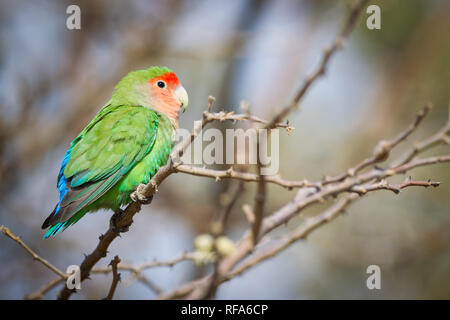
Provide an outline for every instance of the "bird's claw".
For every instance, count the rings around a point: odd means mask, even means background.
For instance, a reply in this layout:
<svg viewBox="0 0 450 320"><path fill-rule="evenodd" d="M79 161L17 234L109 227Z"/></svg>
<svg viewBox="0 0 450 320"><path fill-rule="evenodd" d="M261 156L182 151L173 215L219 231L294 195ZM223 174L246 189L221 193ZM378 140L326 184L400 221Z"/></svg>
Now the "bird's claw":
<svg viewBox="0 0 450 320"><path fill-rule="evenodd" d="M142 196L139 192L133 192L130 197L131 197L132 201L137 202L139 202L143 204L150 204L152 202L153 196L153 195L147 198Z"/></svg>
<svg viewBox="0 0 450 320"><path fill-rule="evenodd" d="M139 201L143 204L147 205L151 203L153 199L153 195L148 198L142 197L144 198L139 198Z"/></svg>
<svg viewBox="0 0 450 320"><path fill-rule="evenodd" d="M140 184L135 191L130 196L133 202L139 202L143 204L149 204L152 202L153 196L153 195L147 198L148 197L143 196L142 192L142 188Z"/></svg>
<svg viewBox="0 0 450 320"><path fill-rule="evenodd" d="M110 226L114 233L118 234L123 233L129 231L129 227L131 226L131 223L125 226L118 226L117 223L124 211L121 209L117 209L119 210L115 212L111 218L110 222Z"/></svg>

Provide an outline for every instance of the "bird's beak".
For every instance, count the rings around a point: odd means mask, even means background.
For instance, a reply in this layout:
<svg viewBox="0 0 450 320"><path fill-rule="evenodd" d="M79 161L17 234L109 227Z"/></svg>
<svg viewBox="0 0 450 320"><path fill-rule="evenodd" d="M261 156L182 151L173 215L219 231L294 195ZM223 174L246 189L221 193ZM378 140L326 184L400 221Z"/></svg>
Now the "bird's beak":
<svg viewBox="0 0 450 320"><path fill-rule="evenodd" d="M179 85L177 88L174 92L175 95L178 99L180 103L180 107L183 114L188 106L188 95L186 91L183 86Z"/></svg>

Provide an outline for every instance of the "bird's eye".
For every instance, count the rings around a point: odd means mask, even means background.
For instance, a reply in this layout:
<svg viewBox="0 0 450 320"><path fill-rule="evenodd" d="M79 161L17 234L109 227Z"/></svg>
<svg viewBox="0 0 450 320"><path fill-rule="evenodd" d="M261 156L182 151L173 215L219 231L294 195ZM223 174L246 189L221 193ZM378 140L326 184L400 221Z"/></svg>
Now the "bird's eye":
<svg viewBox="0 0 450 320"><path fill-rule="evenodd" d="M166 83L164 81L160 80L157 82L157 86L160 88L165 88L166 87Z"/></svg>

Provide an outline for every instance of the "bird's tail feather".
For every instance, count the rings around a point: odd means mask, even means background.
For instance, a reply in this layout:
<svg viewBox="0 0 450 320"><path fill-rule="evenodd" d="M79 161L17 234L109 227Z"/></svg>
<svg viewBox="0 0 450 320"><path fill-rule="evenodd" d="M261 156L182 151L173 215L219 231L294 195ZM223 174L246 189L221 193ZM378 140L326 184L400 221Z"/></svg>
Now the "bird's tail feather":
<svg viewBox="0 0 450 320"><path fill-rule="evenodd" d="M57 204L51 213L46 219L42 225L41 228L44 229L48 228L50 225L50 221L52 217L55 213L58 206Z"/></svg>
<svg viewBox="0 0 450 320"><path fill-rule="evenodd" d="M74 224L79 220L86 214L86 210L83 210L74 215L70 218L67 220L62 222L58 222L55 224L51 226L50 225L49 222L51 218L55 211L56 210L47 218L42 226L43 228L44 229L50 226L49 230L47 230L47 231L43 238L45 239L56 236L57 233L62 230L63 231L68 227Z"/></svg>

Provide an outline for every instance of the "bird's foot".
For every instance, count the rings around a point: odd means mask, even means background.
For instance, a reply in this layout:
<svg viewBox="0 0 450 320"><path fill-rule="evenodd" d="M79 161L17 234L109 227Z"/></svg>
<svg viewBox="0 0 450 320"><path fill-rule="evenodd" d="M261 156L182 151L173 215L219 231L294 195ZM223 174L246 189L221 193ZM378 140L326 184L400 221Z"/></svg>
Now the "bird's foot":
<svg viewBox="0 0 450 320"><path fill-rule="evenodd" d="M119 225L119 222L124 212L122 209L118 209L113 215L110 220L110 226L114 233L118 234L129 231L129 227L131 226L132 222L126 225Z"/></svg>
<svg viewBox="0 0 450 320"><path fill-rule="evenodd" d="M143 204L149 204L151 203L153 199L153 195L149 197L145 197L143 194L142 189L146 186L141 184L137 188L130 196L133 202L139 202Z"/></svg>

